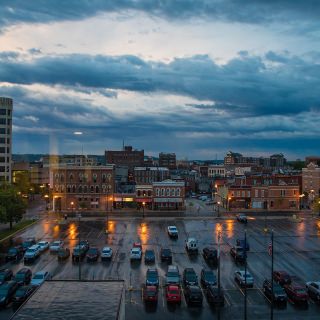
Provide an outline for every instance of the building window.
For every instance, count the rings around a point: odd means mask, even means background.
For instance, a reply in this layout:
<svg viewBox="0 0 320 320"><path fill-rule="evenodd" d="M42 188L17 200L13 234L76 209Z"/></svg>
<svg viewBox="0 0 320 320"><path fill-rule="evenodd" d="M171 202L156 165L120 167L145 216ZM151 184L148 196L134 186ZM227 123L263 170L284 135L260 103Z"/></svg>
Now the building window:
<svg viewBox="0 0 320 320"><path fill-rule="evenodd" d="M94 193L94 186L90 186L90 192L93 193Z"/></svg>
<svg viewBox="0 0 320 320"><path fill-rule="evenodd" d="M261 197L264 197L265 195L265 190L261 190Z"/></svg>
<svg viewBox="0 0 320 320"><path fill-rule="evenodd" d="M67 193L70 193L71 192L71 188L70 185L67 185Z"/></svg>
<svg viewBox="0 0 320 320"><path fill-rule="evenodd" d="M285 190L281 189L283 190L280 190L280 196L283 197L285 196Z"/></svg>
<svg viewBox="0 0 320 320"><path fill-rule="evenodd" d="M106 181L106 174L102 174L102 182L105 183Z"/></svg>
<svg viewBox="0 0 320 320"><path fill-rule="evenodd" d="M96 193L99 193L99 186L96 186L95 189Z"/></svg>
<svg viewBox="0 0 320 320"><path fill-rule="evenodd" d="M83 188L81 187L83 186L79 185L78 190L79 193L82 193Z"/></svg>
<svg viewBox="0 0 320 320"><path fill-rule="evenodd" d="M257 199L258 195L258 190L256 188L255 192L255 196Z"/></svg>
<svg viewBox="0 0 320 320"><path fill-rule="evenodd" d="M83 181L83 174L81 173L79 173L79 182L82 183Z"/></svg>
<svg viewBox="0 0 320 320"><path fill-rule="evenodd" d="M97 181L97 174L93 174L93 182L96 183Z"/></svg>
<svg viewBox="0 0 320 320"><path fill-rule="evenodd" d="M88 188L86 184L83 188L83 192L86 193L88 192Z"/></svg>
<svg viewBox="0 0 320 320"><path fill-rule="evenodd" d="M180 192L181 192L180 188L177 188L176 191L176 196L180 196Z"/></svg>
<svg viewBox="0 0 320 320"><path fill-rule="evenodd" d="M171 196L174 196L175 195L175 191L173 187L171 190Z"/></svg>
<svg viewBox="0 0 320 320"><path fill-rule="evenodd" d="M274 207L274 201L270 201L270 206L271 208Z"/></svg>
<svg viewBox="0 0 320 320"><path fill-rule="evenodd" d="M148 197L151 197L152 195L152 193L150 189L148 192Z"/></svg>
<svg viewBox="0 0 320 320"><path fill-rule="evenodd" d="M64 181L64 175L62 173L60 176L60 182L63 183Z"/></svg>
<svg viewBox="0 0 320 320"><path fill-rule="evenodd" d="M245 197L245 191L242 191L242 197Z"/></svg>
<svg viewBox="0 0 320 320"><path fill-rule="evenodd" d="M72 182L73 182L74 177L73 174L70 174L69 177L69 181Z"/></svg>
<svg viewBox="0 0 320 320"><path fill-rule="evenodd" d="M160 189L158 188L156 188L156 196L160 196Z"/></svg>
<svg viewBox="0 0 320 320"><path fill-rule="evenodd" d="M165 196L165 189L163 187L161 190L161 196Z"/></svg>
<svg viewBox="0 0 320 320"><path fill-rule="evenodd" d="M72 193L75 193L76 191L76 186L74 184L72 187Z"/></svg>
<svg viewBox="0 0 320 320"><path fill-rule="evenodd" d="M170 196L170 189L168 187L166 190L166 196Z"/></svg>
<svg viewBox="0 0 320 320"><path fill-rule="evenodd" d="M141 191L139 189L137 192L137 196L140 197L141 195Z"/></svg>

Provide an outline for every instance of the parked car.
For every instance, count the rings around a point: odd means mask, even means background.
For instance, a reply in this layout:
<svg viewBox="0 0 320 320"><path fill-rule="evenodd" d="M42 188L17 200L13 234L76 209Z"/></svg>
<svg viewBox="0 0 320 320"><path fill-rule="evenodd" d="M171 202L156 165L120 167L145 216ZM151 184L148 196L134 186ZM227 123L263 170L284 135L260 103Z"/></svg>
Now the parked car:
<svg viewBox="0 0 320 320"><path fill-rule="evenodd" d="M254 280L251 274L250 274L248 270L245 275L245 271L241 270L237 270L236 272L235 270L234 277L235 281L242 287L246 285L248 287L253 287L254 283Z"/></svg>
<svg viewBox="0 0 320 320"><path fill-rule="evenodd" d="M68 259L70 255L70 249L66 247L67 248L62 247L64 248L60 248L57 253L58 261L62 261Z"/></svg>
<svg viewBox="0 0 320 320"><path fill-rule="evenodd" d="M206 247L204 248L203 249L203 256L206 261L209 262L216 264L218 260L218 257L217 250L212 248Z"/></svg>
<svg viewBox="0 0 320 320"><path fill-rule="evenodd" d="M89 250L90 246L90 245L88 240L81 240L78 245L86 252Z"/></svg>
<svg viewBox="0 0 320 320"><path fill-rule="evenodd" d="M32 276L32 271L28 268L24 267L18 271L15 276L14 279L18 284L22 286L27 285L30 283Z"/></svg>
<svg viewBox="0 0 320 320"><path fill-rule="evenodd" d="M36 244L40 247L40 252L43 252L47 250L48 248L49 250L49 242L47 241L40 241Z"/></svg>
<svg viewBox="0 0 320 320"><path fill-rule="evenodd" d="M7 251L6 259L5 257L6 262L13 261L17 262L19 260L23 257L24 253L23 247L19 245L14 247L9 248L8 253Z"/></svg>
<svg viewBox="0 0 320 320"><path fill-rule="evenodd" d="M307 282L306 284L306 288L310 298L311 298L317 302L320 302L320 284L319 280L318 282L314 281L316 282Z"/></svg>
<svg viewBox="0 0 320 320"><path fill-rule="evenodd" d="M107 261L112 259L112 257L113 253L112 248L108 247L104 247L102 250L101 255L101 261Z"/></svg>
<svg viewBox="0 0 320 320"><path fill-rule="evenodd" d="M34 238L29 238L25 240L22 244L23 251L25 252L27 249L36 244L36 242Z"/></svg>
<svg viewBox="0 0 320 320"><path fill-rule="evenodd" d="M302 305L306 307L308 306L308 295L305 287L299 284L290 282L292 283L288 284L286 284L284 285L284 289L288 297L293 303L298 305Z"/></svg>
<svg viewBox="0 0 320 320"><path fill-rule="evenodd" d="M0 285L12 279L13 274L12 270L8 269L1 269L0 272Z"/></svg>
<svg viewBox="0 0 320 320"><path fill-rule="evenodd" d="M31 295L35 290L36 287L30 285L28 286L20 286L15 293L12 299L13 303L12 306L14 310L18 309Z"/></svg>
<svg viewBox="0 0 320 320"><path fill-rule="evenodd" d="M185 286L188 285L198 285L198 278L193 268L185 268L183 272L183 283Z"/></svg>
<svg viewBox="0 0 320 320"><path fill-rule="evenodd" d="M240 214L236 214L238 215L236 216L238 221L242 223L247 223L247 216L245 214L241 213Z"/></svg>
<svg viewBox="0 0 320 320"><path fill-rule="evenodd" d="M142 246L141 242L134 242L133 244L133 248L140 248L141 252L142 250Z"/></svg>
<svg viewBox="0 0 320 320"><path fill-rule="evenodd" d="M287 285L285 284L290 284L292 282L291 277L286 271L275 271L274 270L273 275L274 280L282 286Z"/></svg>
<svg viewBox="0 0 320 320"><path fill-rule="evenodd" d="M171 249L167 248L161 248L160 257L161 255L161 262L167 261L170 265L172 262L172 254Z"/></svg>
<svg viewBox="0 0 320 320"><path fill-rule="evenodd" d="M0 287L0 307L4 307L10 303L18 287L18 285L15 281L11 280L10 281L3 283Z"/></svg>
<svg viewBox="0 0 320 320"><path fill-rule="evenodd" d="M202 284L204 288L206 288L210 286L216 285L217 282L216 277L213 271L209 269L204 269L204 267L201 271L201 284Z"/></svg>
<svg viewBox="0 0 320 320"><path fill-rule="evenodd" d="M167 230L168 232L169 237L174 238L178 238L178 230L176 226L168 226Z"/></svg>
<svg viewBox="0 0 320 320"><path fill-rule="evenodd" d="M75 262L80 261L85 257L86 253L86 251L84 247L82 245L80 248L78 244L76 247L74 247L72 254L72 261Z"/></svg>
<svg viewBox="0 0 320 320"><path fill-rule="evenodd" d="M93 262L98 261L100 254L100 252L98 248L92 247L87 251L86 256L86 258L87 262Z"/></svg>
<svg viewBox="0 0 320 320"><path fill-rule="evenodd" d="M41 252L40 250L40 246L36 245L34 245L27 249L24 255L24 263L28 263L33 262L39 257Z"/></svg>
<svg viewBox="0 0 320 320"><path fill-rule="evenodd" d="M147 303L157 303L158 299L158 290L157 286L149 285L147 285L143 291L143 300Z"/></svg>
<svg viewBox="0 0 320 320"><path fill-rule="evenodd" d="M212 285L210 285L207 287L206 294L208 303L213 306L218 306L223 307L225 302L224 292L222 288L220 288L220 293L218 288Z"/></svg>
<svg viewBox="0 0 320 320"><path fill-rule="evenodd" d="M272 295L274 304L279 305L286 305L287 303L287 296L284 290L278 283L274 282L273 285L273 296L272 293L272 287L271 280L266 279L263 283L263 291L265 295L271 303L272 299Z"/></svg>
<svg viewBox="0 0 320 320"><path fill-rule="evenodd" d="M147 249L145 252L144 256L144 260L146 264L149 263L154 263L155 261L155 253L153 249Z"/></svg>
<svg viewBox="0 0 320 320"><path fill-rule="evenodd" d="M233 258L235 261L236 262L244 262L246 258L246 253L243 247L237 246L230 248L230 253Z"/></svg>
<svg viewBox="0 0 320 320"><path fill-rule="evenodd" d="M159 285L159 279L158 270L155 268L148 268L146 274L146 286L150 286L149 285L158 287Z"/></svg>
<svg viewBox="0 0 320 320"><path fill-rule="evenodd" d="M186 301L186 302L188 306L196 304L198 305L202 305L203 297L202 292L199 286L196 286L192 285L190 286L186 286L184 289L184 293Z"/></svg>
<svg viewBox="0 0 320 320"><path fill-rule="evenodd" d="M51 274L47 271L40 271L36 273L35 273L31 281L31 285L34 286L40 286L43 282L47 280L51 280L52 278Z"/></svg>
<svg viewBox="0 0 320 320"><path fill-rule="evenodd" d="M195 238L191 237L189 237L186 241L186 242L185 246L188 253L193 254L193 253L196 254L198 253L198 249L197 240Z"/></svg>
<svg viewBox="0 0 320 320"><path fill-rule="evenodd" d="M250 247L249 243L247 239L246 240L244 239L237 239L236 242L236 246L237 246L241 247L247 251L250 251Z"/></svg>
<svg viewBox="0 0 320 320"><path fill-rule="evenodd" d="M51 253L55 253L59 251L59 249L61 249L63 247L64 243L62 240L55 240L57 241L53 241L50 245L49 248Z"/></svg>
<svg viewBox="0 0 320 320"><path fill-rule="evenodd" d="M173 265L169 265L167 269L166 278L166 285L174 284L179 285L180 283L180 276L178 266Z"/></svg>
<svg viewBox="0 0 320 320"><path fill-rule="evenodd" d="M130 256L130 260L132 261L137 260L141 260L142 258L142 252L140 248L139 247L135 247L131 249Z"/></svg>
<svg viewBox="0 0 320 320"><path fill-rule="evenodd" d="M181 304L181 291L179 286L177 285L169 285L167 286L166 287L166 297L167 303L176 303Z"/></svg>

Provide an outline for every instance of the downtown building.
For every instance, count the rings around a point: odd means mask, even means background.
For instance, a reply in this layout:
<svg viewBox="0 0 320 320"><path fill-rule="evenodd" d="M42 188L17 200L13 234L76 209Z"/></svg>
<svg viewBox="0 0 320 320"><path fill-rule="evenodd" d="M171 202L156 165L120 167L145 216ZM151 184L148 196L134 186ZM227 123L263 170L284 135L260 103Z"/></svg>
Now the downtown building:
<svg viewBox="0 0 320 320"><path fill-rule="evenodd" d="M11 168L12 156L12 120L13 102L12 98L0 97L0 183L5 181L7 182L11 182L11 178L12 172Z"/></svg>

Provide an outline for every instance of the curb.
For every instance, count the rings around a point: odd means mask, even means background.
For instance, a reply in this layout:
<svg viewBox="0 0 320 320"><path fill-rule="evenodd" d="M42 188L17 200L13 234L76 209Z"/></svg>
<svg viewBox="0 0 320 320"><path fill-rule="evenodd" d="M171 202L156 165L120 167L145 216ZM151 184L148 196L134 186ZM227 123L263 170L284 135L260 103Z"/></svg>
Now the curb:
<svg viewBox="0 0 320 320"><path fill-rule="evenodd" d="M34 221L33 222L26 226L21 229L18 230L12 234L1 240L0 239L0 243L1 243L13 237L20 232L23 231L31 226L32 226L38 222L39 220L39 219Z"/></svg>

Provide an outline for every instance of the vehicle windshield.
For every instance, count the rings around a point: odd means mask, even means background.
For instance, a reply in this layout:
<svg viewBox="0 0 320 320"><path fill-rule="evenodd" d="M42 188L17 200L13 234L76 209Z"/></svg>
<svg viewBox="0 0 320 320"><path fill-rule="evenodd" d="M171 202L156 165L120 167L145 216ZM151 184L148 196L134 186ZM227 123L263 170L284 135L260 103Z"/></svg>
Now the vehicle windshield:
<svg viewBox="0 0 320 320"><path fill-rule="evenodd" d="M35 279L43 279L44 277L44 275L42 274L37 274L32 278Z"/></svg>
<svg viewBox="0 0 320 320"><path fill-rule="evenodd" d="M302 289L297 289L295 290L297 294L306 294L306 291L305 290L301 288Z"/></svg>
<svg viewBox="0 0 320 320"><path fill-rule="evenodd" d="M158 276L157 272L153 271L149 271L147 274L148 278L151 278L156 279Z"/></svg>
<svg viewBox="0 0 320 320"><path fill-rule="evenodd" d="M146 292L148 296L155 296L156 295L156 291L152 290L147 290L147 292Z"/></svg>
<svg viewBox="0 0 320 320"><path fill-rule="evenodd" d="M17 273L15 276L16 281L17 280L21 280L25 278L25 274L21 273Z"/></svg>
<svg viewBox="0 0 320 320"><path fill-rule="evenodd" d="M169 293L175 295L179 294L179 291L177 290L170 290Z"/></svg>
<svg viewBox="0 0 320 320"><path fill-rule="evenodd" d="M58 241L54 242L50 245L55 246L59 246L60 244L60 242Z"/></svg>
<svg viewBox="0 0 320 320"><path fill-rule="evenodd" d="M27 247L31 246L31 242L28 241L23 243L23 247Z"/></svg>
<svg viewBox="0 0 320 320"><path fill-rule="evenodd" d="M205 272L204 275L206 280L209 281L214 281L215 279L215 277L213 273L211 272Z"/></svg>
<svg viewBox="0 0 320 320"><path fill-rule="evenodd" d="M170 231L176 231L178 229L175 227L169 227Z"/></svg>
<svg viewBox="0 0 320 320"><path fill-rule="evenodd" d="M28 249L26 253L34 253L35 251L35 249Z"/></svg>
<svg viewBox="0 0 320 320"><path fill-rule="evenodd" d="M153 256L154 255L153 251L150 250L146 250L145 255L148 256Z"/></svg>
<svg viewBox="0 0 320 320"><path fill-rule="evenodd" d="M6 296L8 292L8 288L0 288L0 296Z"/></svg>
<svg viewBox="0 0 320 320"><path fill-rule="evenodd" d="M171 255L171 251L168 249L163 249L162 254L165 255Z"/></svg>
<svg viewBox="0 0 320 320"><path fill-rule="evenodd" d="M179 275L179 273L175 271L171 271L167 273L167 276L170 277L178 277Z"/></svg>
<svg viewBox="0 0 320 320"><path fill-rule="evenodd" d="M26 291L27 291L27 288L21 288L17 290L15 294L16 297L23 297L24 296Z"/></svg>
<svg viewBox="0 0 320 320"><path fill-rule="evenodd" d="M9 249L8 253L11 254L16 254L17 253L17 249L13 248Z"/></svg>
<svg viewBox="0 0 320 320"><path fill-rule="evenodd" d="M103 249L103 253L108 253L112 250L109 248L107 249Z"/></svg>
<svg viewBox="0 0 320 320"><path fill-rule="evenodd" d="M253 277L249 274L243 275L245 277L248 279L248 278L252 278Z"/></svg>

